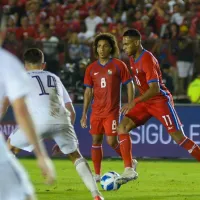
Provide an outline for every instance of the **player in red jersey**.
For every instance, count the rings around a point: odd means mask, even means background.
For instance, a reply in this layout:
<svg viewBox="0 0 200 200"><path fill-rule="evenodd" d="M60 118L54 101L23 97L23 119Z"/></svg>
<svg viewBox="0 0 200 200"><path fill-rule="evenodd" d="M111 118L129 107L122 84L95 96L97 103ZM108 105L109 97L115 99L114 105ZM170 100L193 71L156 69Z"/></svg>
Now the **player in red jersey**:
<svg viewBox="0 0 200 200"><path fill-rule="evenodd" d="M85 74L84 83L86 87L84 95L84 103L83 112L81 120L81 126L86 129L87 125L87 113L89 105L93 96L92 111L90 121L90 132L92 136L92 144L91 155L94 166L96 176L95 174L96 181L100 181L101 163L103 155L102 148L102 144L104 133L106 136L107 142L121 157L120 149L117 137L117 131L116 131L119 119L120 109L120 97L121 83L127 85L128 102L130 103L133 99L133 84L131 76L126 64L115 57L118 57L119 51L115 37L111 34L107 33L103 33L96 36L94 43L94 54L99 59L88 66Z"/></svg>
<svg viewBox="0 0 200 200"><path fill-rule="evenodd" d="M131 180L136 179L138 175L135 171L132 166L132 150L131 139L129 135L130 130L144 124L152 117L156 118L164 125L168 132L175 141L179 145L187 150L196 160L200 161L200 147L191 140L185 136L179 119L174 107L172 96L163 83L160 68L157 60L152 54L152 53L144 49L141 44L141 36L139 32L135 29L131 29L126 31L123 35L123 48L126 53L130 56L130 61L132 74L135 83L139 89L141 95L135 99L130 103L122 107L121 111L125 116L119 125L117 129L118 135L119 133L120 148L125 168L124 172L116 181L119 183L123 184Z"/></svg>

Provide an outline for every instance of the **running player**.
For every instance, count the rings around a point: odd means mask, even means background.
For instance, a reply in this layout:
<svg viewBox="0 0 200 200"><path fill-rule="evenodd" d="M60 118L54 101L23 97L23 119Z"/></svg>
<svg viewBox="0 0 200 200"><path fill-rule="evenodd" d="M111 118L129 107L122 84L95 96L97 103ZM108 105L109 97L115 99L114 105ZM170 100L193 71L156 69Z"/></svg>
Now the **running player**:
<svg viewBox="0 0 200 200"><path fill-rule="evenodd" d="M1 61L0 70L1 77L0 84L1 91L0 92L0 111L1 115L0 118L2 118L4 111L3 107L9 100L12 105L16 120L19 125L28 139L28 141L32 144L34 148L34 152L37 158L38 164L41 169L43 174L47 176L47 183L53 183L55 178L55 174L53 166L44 149L43 145L39 143L32 120L25 103L25 98L30 90L30 83L28 77L25 72L21 63L16 57L4 50L0 46L0 54ZM0 137L0 199L5 200L34 200L35 198L34 190L29 180L28 176L22 167L13 155L8 149L3 137L3 133L1 133ZM3 42L6 32L5 26L6 22L2 12L0 9L0 45L1 46Z"/></svg>
<svg viewBox="0 0 200 200"><path fill-rule="evenodd" d="M172 96L168 90L163 83L160 68L157 60L152 54L152 53L144 49L141 44L141 36L139 32L135 29L131 29L126 31L123 35L123 48L129 57L130 55L130 61L131 69L134 79L135 83L139 89L141 95L135 99L130 103L122 107L121 112L126 115L121 122L118 127L118 131L120 143L121 154L124 161L125 169L123 174L116 181L122 184L134 179L136 179L138 175L135 171L132 166L132 149L131 141L129 133L130 130L146 123L151 117L154 117L160 121L164 125L168 132L177 144L186 149L196 160L200 161L200 147L191 140L185 136L181 123L175 110L173 101Z"/></svg>
<svg viewBox="0 0 200 200"><path fill-rule="evenodd" d="M45 65L43 52L41 50L34 48L27 50L24 55L25 68L28 72L29 78L34 86L31 92L27 98L27 105L36 126L36 128L41 138L53 138L59 147L62 152L69 157L75 166L78 173L86 186L90 191L94 199L95 200L102 200L104 199L101 195L98 189L86 160L82 156L78 148L78 141L72 124L74 123L75 119L74 106L73 108L72 102L66 90L60 80L57 76L47 71L43 71ZM34 149L27 143L27 139L23 135L23 131L20 129L18 129L12 133L9 138L10 149L17 153L19 148L27 151L31 151Z"/></svg>

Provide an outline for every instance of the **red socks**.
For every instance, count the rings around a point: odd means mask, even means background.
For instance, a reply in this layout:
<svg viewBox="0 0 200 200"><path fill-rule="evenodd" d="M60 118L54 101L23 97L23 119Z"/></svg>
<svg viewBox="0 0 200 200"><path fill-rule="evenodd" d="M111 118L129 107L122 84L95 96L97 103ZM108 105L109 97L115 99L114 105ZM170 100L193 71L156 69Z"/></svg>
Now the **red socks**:
<svg viewBox="0 0 200 200"><path fill-rule="evenodd" d="M102 145L98 145L97 143L97 145L93 144L92 147L91 151L91 155L94 167L95 173L96 174L100 175L101 173L101 163L103 156L103 154Z"/></svg>
<svg viewBox="0 0 200 200"><path fill-rule="evenodd" d="M179 144L179 145L187 150L196 160L200 161L200 147L191 140L189 138L185 137Z"/></svg>
<svg viewBox="0 0 200 200"><path fill-rule="evenodd" d="M118 143L113 149L115 150L118 155L122 157L120 149L120 143Z"/></svg>
<svg viewBox="0 0 200 200"><path fill-rule="evenodd" d="M127 132L127 134L119 134L120 148L121 154L124 162L124 166L127 167L132 167L132 145L130 136Z"/></svg>

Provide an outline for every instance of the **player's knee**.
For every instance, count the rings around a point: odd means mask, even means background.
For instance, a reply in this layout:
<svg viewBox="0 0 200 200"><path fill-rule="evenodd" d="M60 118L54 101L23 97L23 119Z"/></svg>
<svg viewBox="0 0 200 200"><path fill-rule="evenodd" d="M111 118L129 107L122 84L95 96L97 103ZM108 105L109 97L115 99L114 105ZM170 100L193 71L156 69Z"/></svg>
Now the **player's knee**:
<svg viewBox="0 0 200 200"><path fill-rule="evenodd" d="M117 132L118 134L122 134L127 132L126 127L127 126L122 123L120 123L117 128Z"/></svg>
<svg viewBox="0 0 200 200"><path fill-rule="evenodd" d="M93 137L92 140L92 144L97 145L101 145L103 140L103 138L101 137Z"/></svg>
<svg viewBox="0 0 200 200"><path fill-rule="evenodd" d="M15 147L10 144L10 138L8 138L7 143L7 145L10 151L14 154L20 153L18 152L21 150Z"/></svg>
<svg viewBox="0 0 200 200"><path fill-rule="evenodd" d="M107 139L107 141L108 145L112 147L113 148L115 148L118 143L117 139Z"/></svg>
<svg viewBox="0 0 200 200"><path fill-rule="evenodd" d="M13 154L17 155L20 151L21 150L15 147L12 147L11 152L12 150Z"/></svg>
<svg viewBox="0 0 200 200"><path fill-rule="evenodd" d="M73 163L78 159L82 157L78 151L75 151L69 154L68 155L69 158Z"/></svg>

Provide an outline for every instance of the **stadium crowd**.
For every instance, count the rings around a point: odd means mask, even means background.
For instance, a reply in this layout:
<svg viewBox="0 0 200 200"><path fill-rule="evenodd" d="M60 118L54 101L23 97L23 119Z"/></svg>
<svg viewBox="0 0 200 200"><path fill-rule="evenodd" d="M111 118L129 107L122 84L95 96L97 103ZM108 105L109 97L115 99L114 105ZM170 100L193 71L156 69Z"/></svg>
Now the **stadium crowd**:
<svg viewBox="0 0 200 200"><path fill-rule="evenodd" d="M115 35L121 49L121 53L120 58L128 64L128 60L122 49L122 34L128 28L136 28L141 32L144 47L155 55L159 62L163 73L163 78L166 85L173 94L177 102L187 102L200 103L200 66L199 49L200 27L200 0L101 0L16 0L1 0L0 5L8 16L7 25L7 36L3 47L22 59L23 51L29 47L40 47L44 52L47 64L47 70L59 75L64 84L69 90L75 102L82 102L83 94L83 79L86 67L95 58L92 54L92 43L96 34L100 32L109 32ZM191 98L186 98L187 94Z"/></svg>

